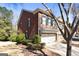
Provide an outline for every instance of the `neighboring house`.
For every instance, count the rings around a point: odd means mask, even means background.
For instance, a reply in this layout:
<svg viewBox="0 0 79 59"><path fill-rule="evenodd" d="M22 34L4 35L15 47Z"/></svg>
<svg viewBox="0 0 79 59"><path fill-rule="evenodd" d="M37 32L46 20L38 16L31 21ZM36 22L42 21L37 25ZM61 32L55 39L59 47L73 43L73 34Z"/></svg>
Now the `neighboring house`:
<svg viewBox="0 0 79 59"><path fill-rule="evenodd" d="M58 38L62 39L61 38L57 36L61 36L61 34L59 34L59 31L55 22L54 19L51 18L49 12L47 10L37 9L36 10L32 12L33 11L22 10L19 21L18 22L18 30L21 31L26 34L26 36L30 39L32 39L34 35L39 34L41 37L41 42L43 42L47 44L52 44L53 42L58 40ZM62 29L62 22L60 21L58 21L61 27ZM52 12L52 11L51 10L51 12Z"/></svg>

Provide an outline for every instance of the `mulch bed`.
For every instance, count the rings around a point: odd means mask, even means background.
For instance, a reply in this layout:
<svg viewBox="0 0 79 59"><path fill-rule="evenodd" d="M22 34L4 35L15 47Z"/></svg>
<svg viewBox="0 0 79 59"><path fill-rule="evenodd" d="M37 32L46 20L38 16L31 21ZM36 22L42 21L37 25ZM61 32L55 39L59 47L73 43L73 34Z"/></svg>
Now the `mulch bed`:
<svg viewBox="0 0 79 59"><path fill-rule="evenodd" d="M40 51L39 50L35 50L27 49L27 46L20 44L17 45L21 48L22 48L23 52L21 53L24 53L25 56L60 56L60 55L56 53L46 49L47 48L42 49L42 50L45 54L45 55Z"/></svg>

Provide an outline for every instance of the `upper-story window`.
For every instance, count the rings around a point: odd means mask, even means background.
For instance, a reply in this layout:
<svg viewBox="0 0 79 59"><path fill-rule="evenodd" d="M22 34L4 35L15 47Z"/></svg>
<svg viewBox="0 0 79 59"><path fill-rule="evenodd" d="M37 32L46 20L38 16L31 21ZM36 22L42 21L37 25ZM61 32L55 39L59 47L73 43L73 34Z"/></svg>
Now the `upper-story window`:
<svg viewBox="0 0 79 59"><path fill-rule="evenodd" d="M51 18L47 16L43 16L41 20L41 24L46 25L53 26L53 21L55 21Z"/></svg>
<svg viewBox="0 0 79 59"><path fill-rule="evenodd" d="M52 26L56 26L56 24L53 18L52 20L51 26L52 24Z"/></svg>
<svg viewBox="0 0 79 59"><path fill-rule="evenodd" d="M48 25L51 26L51 18L48 18Z"/></svg>
<svg viewBox="0 0 79 59"><path fill-rule="evenodd" d="M46 25L46 17L44 17L46 16L42 17L41 24Z"/></svg>
<svg viewBox="0 0 79 59"><path fill-rule="evenodd" d="M30 18L28 18L28 26L29 28L31 23L30 22Z"/></svg>

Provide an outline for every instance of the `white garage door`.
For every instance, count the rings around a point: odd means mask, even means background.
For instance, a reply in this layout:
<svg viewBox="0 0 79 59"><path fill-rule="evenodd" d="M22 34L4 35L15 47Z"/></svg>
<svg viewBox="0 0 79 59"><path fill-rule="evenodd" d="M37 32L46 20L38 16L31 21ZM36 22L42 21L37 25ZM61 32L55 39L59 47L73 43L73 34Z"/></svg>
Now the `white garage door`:
<svg viewBox="0 0 79 59"><path fill-rule="evenodd" d="M53 43L54 41L55 43L56 37L54 34L43 34L41 37L41 41L42 43L46 43L46 45L52 45Z"/></svg>

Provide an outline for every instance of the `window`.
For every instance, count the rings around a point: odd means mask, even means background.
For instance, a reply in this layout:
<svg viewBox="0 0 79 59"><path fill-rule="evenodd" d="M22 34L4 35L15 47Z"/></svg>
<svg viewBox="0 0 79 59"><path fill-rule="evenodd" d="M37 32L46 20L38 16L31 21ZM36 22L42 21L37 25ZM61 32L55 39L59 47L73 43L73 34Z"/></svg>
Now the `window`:
<svg viewBox="0 0 79 59"><path fill-rule="evenodd" d="M55 26L56 26L56 24L54 20L52 20L52 25Z"/></svg>
<svg viewBox="0 0 79 59"><path fill-rule="evenodd" d="M28 27L30 27L30 18L28 18Z"/></svg>
<svg viewBox="0 0 79 59"><path fill-rule="evenodd" d="M48 18L48 23L49 27L51 24L51 20L52 19Z"/></svg>
<svg viewBox="0 0 79 59"><path fill-rule="evenodd" d="M53 26L53 21L55 21L51 18L47 16L43 16L41 20L41 24L46 25Z"/></svg>
<svg viewBox="0 0 79 59"><path fill-rule="evenodd" d="M41 24L46 25L46 17L42 17Z"/></svg>

